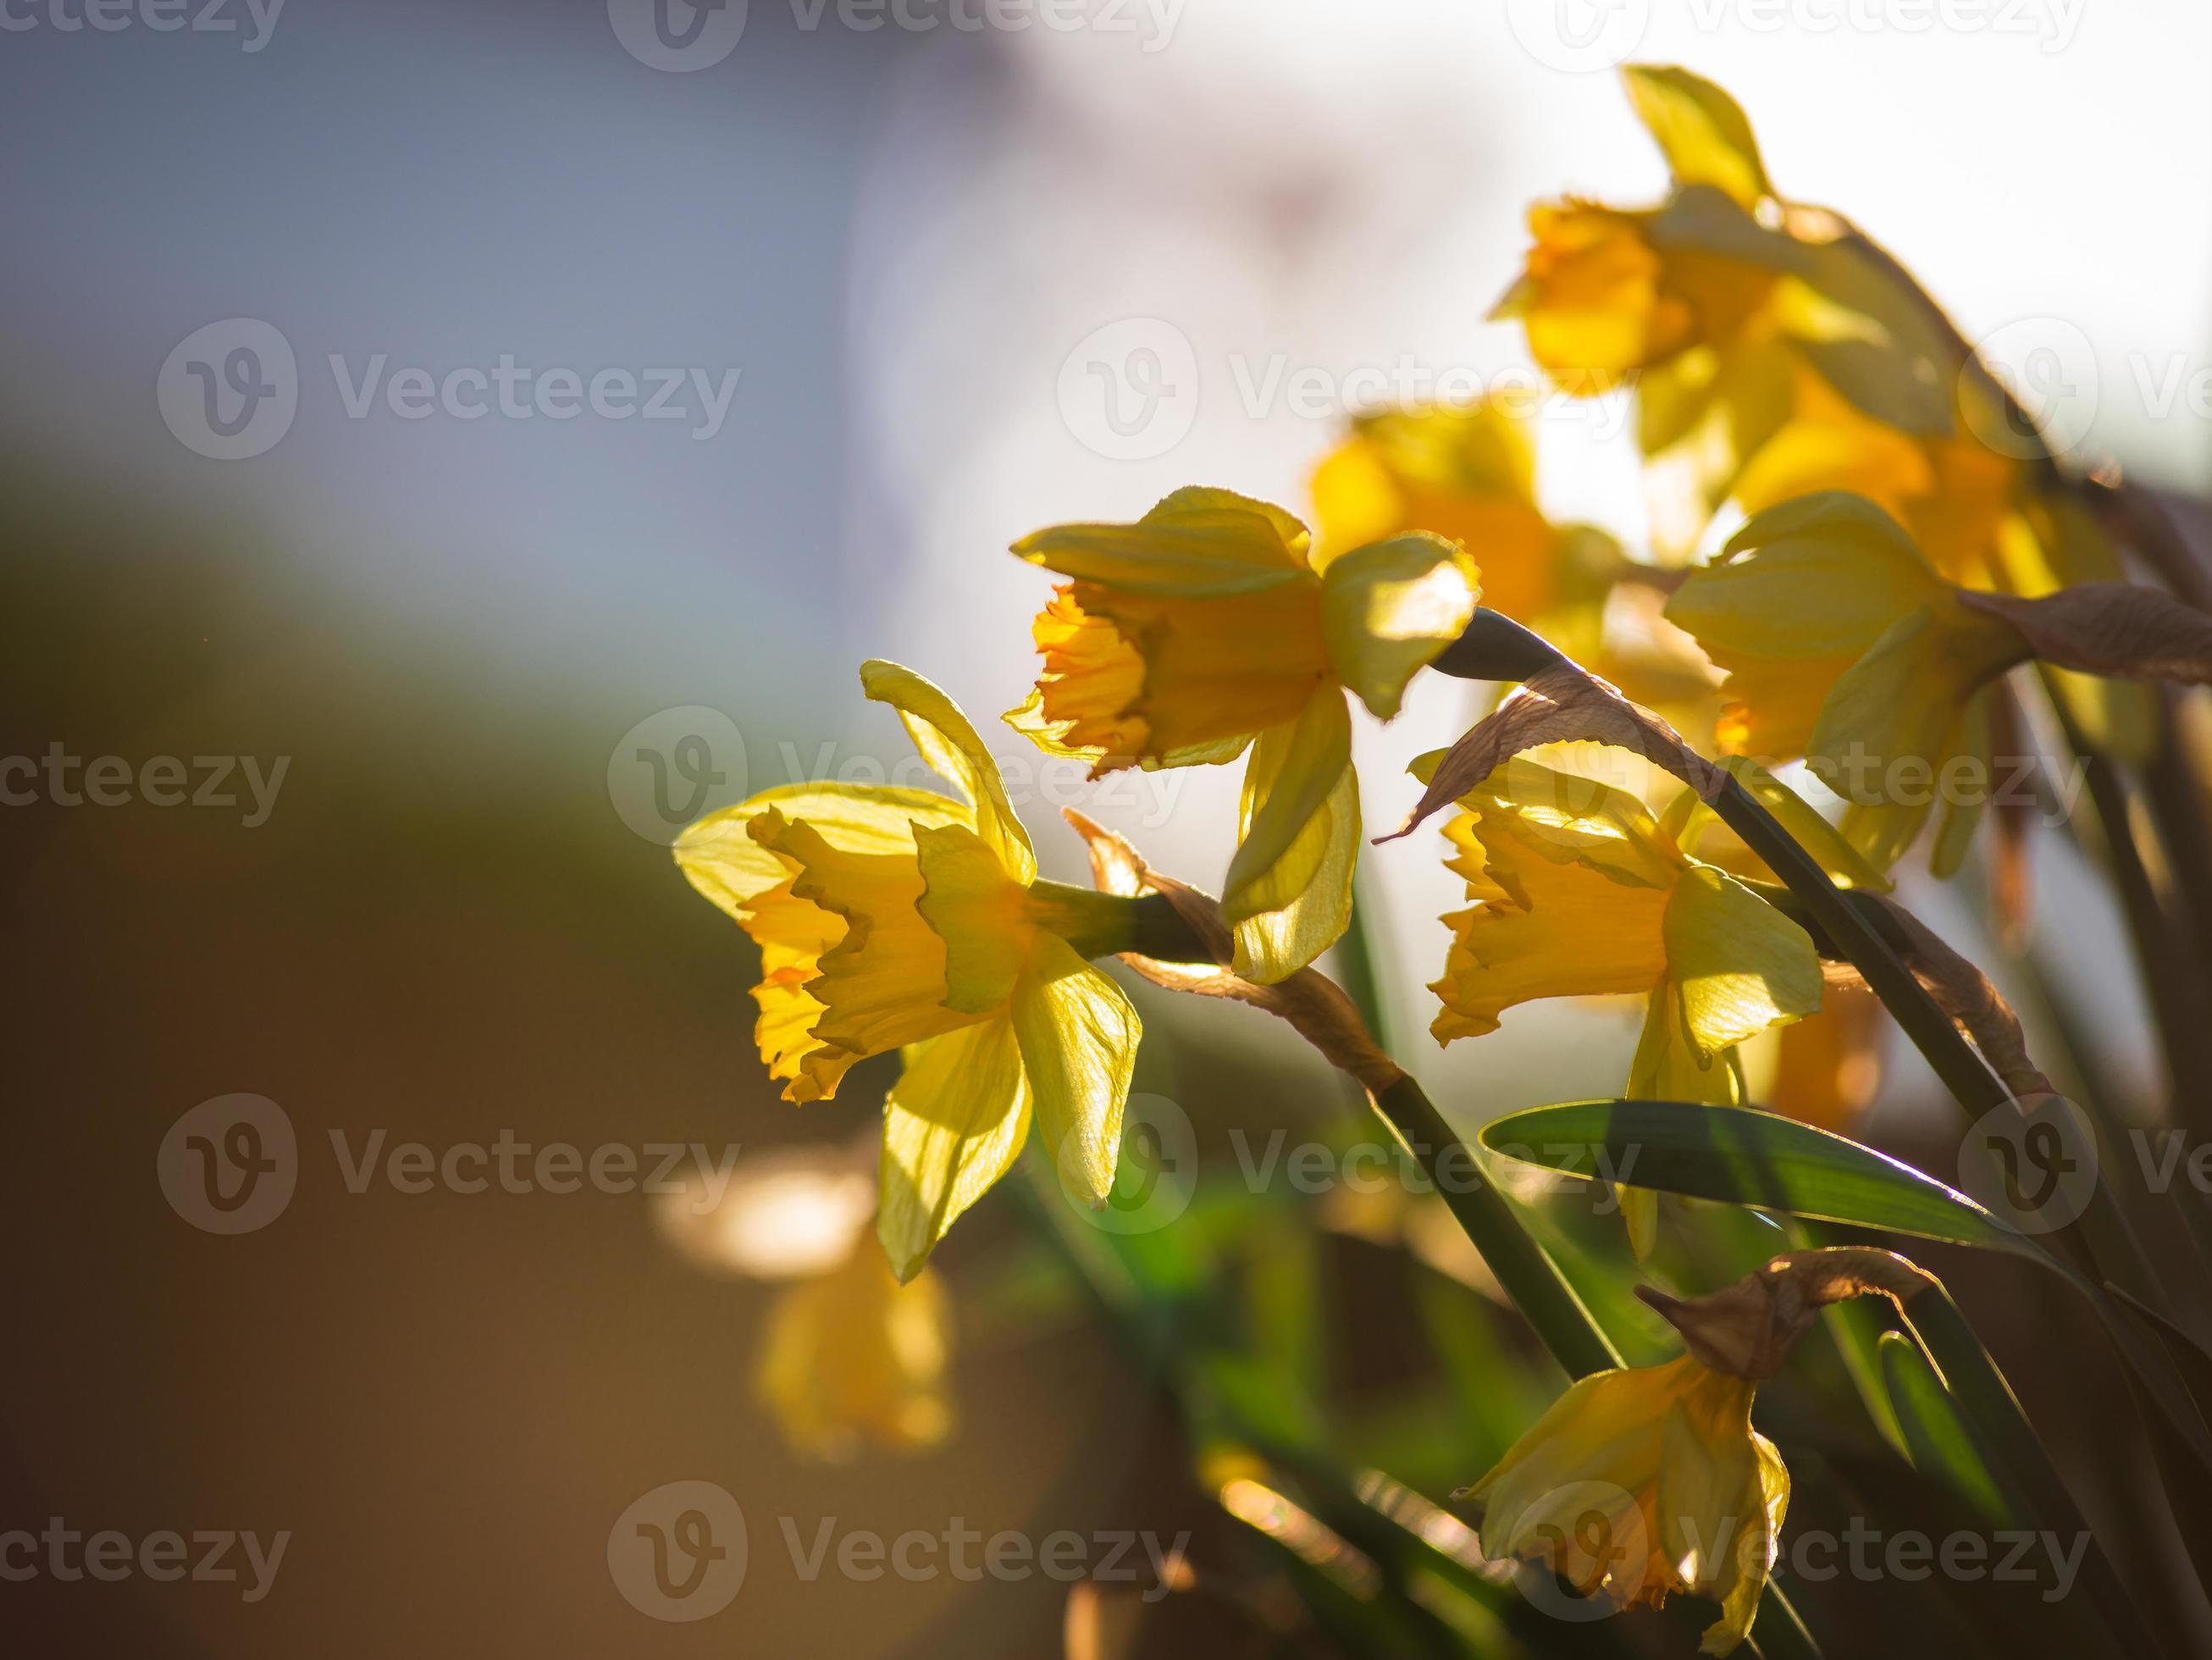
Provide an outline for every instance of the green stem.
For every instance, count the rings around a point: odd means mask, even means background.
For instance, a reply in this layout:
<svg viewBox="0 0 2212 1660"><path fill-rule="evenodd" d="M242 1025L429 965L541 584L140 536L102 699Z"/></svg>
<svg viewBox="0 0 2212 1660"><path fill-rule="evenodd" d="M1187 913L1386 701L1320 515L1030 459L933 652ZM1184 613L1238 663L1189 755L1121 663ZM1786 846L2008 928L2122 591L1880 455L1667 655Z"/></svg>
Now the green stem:
<svg viewBox="0 0 2212 1660"><path fill-rule="evenodd" d="M1083 956L1091 958L1134 952L1154 959L1182 962L1212 962L1201 942L1164 895L1152 894L1134 897L1039 879L1028 888L1030 914L1038 925L1062 937Z"/></svg>
<svg viewBox="0 0 2212 1660"><path fill-rule="evenodd" d="M1387 1053L1392 1049L1394 1037L1381 988L1380 959L1383 954L1377 947L1379 897L1364 862L1354 872L1352 909L1347 930L1336 946L1337 977L1380 1047Z"/></svg>
<svg viewBox="0 0 2212 1660"><path fill-rule="evenodd" d="M1624 1361L1553 1262L1523 1225L1507 1199L1489 1183L1476 1158L1413 1079L1404 1077L1372 1098L1376 1110L1417 1160L1500 1283L1569 1375L1577 1378L1622 1366Z"/></svg>

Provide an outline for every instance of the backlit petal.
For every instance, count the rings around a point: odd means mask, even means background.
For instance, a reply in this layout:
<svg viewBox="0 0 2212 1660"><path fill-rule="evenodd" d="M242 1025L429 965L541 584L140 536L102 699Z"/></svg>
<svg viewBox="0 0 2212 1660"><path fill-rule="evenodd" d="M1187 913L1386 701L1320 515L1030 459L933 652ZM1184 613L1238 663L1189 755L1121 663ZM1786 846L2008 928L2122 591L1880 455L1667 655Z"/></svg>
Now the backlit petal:
<svg viewBox="0 0 2212 1660"><path fill-rule="evenodd" d="M1263 733L1249 763L1240 821L1240 842L1228 873L1223 903L1224 916L1233 924L1265 910L1282 909L1320 869L1328 843L1328 825L1312 826L1316 816L1325 813L1351 762L1349 714L1342 691L1327 685L1310 696L1295 721Z"/></svg>
<svg viewBox="0 0 2212 1660"><path fill-rule="evenodd" d="M1310 537L1304 526L1279 507L1224 490L1193 487L1174 492L1133 524L1082 523L1062 525L1037 532L1012 544L1017 556L1066 576L1158 597L1202 597L1253 593L1309 575Z"/></svg>
<svg viewBox="0 0 2212 1660"><path fill-rule="evenodd" d="M1686 872L1668 903L1664 931L1669 976L1680 989L1687 1030L1703 1055L1710 1058L1771 1025L1811 1012L1819 1006L1822 976L1817 952L1806 932L1725 873L1699 865Z"/></svg>
<svg viewBox="0 0 2212 1660"><path fill-rule="evenodd" d="M997 764L970 722L949 696L927 678L903 666L878 659L863 664L860 674L866 696L894 707L926 763L963 789L974 807L974 827L1014 879L1025 884L1036 875L1036 858L1028 835L1007 800Z"/></svg>
<svg viewBox="0 0 2212 1660"><path fill-rule="evenodd" d="M972 824L972 813L965 806L931 792L895 787L800 782L765 790L738 805L716 812L688 826L675 842L674 857L686 877L701 893L733 917L753 897L787 879L787 865L751 836L749 827L754 818L773 806L787 818L809 822L832 847L852 852L890 854L912 851L912 824Z"/></svg>
<svg viewBox="0 0 2212 1660"><path fill-rule="evenodd" d="M1900 526L1865 498L1837 492L1790 501L1755 516L1728 544L1723 558L1691 575L1669 599L1665 615L1708 649L1765 657L1849 658L1866 650L1899 618L1942 596L1945 587Z"/></svg>
<svg viewBox="0 0 2212 1660"><path fill-rule="evenodd" d="M1280 907L1262 909L1233 924L1233 973L1258 984L1276 984L1316 960L1343 935L1349 926L1353 881L1361 837L1361 820L1356 774L1347 764L1320 812L1310 820L1289 855L1253 890L1255 900L1271 897L1279 891L1291 896Z"/></svg>
<svg viewBox="0 0 2212 1660"><path fill-rule="evenodd" d="M955 1220L1010 1168L1029 1131L1032 1099L1011 1020L1001 1017L913 1046L904 1053L904 1070L886 1099L880 1166L878 1235L900 1280L910 1281Z"/></svg>
<svg viewBox="0 0 2212 1660"><path fill-rule="evenodd" d="M1460 636L1474 613L1481 593L1480 573L1473 559L1455 544L1425 532L1416 531L1352 550L1331 562L1323 576L1321 604L1323 632L1336 679L1355 694L1378 719L1389 720L1397 714L1407 681Z"/></svg>
<svg viewBox="0 0 2212 1660"><path fill-rule="evenodd" d="M1033 969L1017 990L1012 1005L1012 1022L1046 1152L1055 1160L1064 1182L1102 1204L1111 1191L1120 1146L1122 1119L1142 1025L1121 988L1055 936L1042 934Z"/></svg>

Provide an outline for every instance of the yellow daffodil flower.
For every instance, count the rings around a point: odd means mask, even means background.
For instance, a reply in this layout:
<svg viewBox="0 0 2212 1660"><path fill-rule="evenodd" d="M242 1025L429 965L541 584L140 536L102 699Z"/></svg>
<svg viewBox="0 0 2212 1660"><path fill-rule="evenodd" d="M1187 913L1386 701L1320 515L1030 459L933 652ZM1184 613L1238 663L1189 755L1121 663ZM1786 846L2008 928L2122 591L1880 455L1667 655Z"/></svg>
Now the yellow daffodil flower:
<svg viewBox="0 0 2212 1660"><path fill-rule="evenodd" d="M1620 1608L1657 1607L1673 1592L1717 1600L1723 1614L1703 1635L1702 1653L1727 1656L1748 1635L1776 1555L1790 1494L1790 1477L1776 1447L1750 1426L1754 1383L1706 1366L1688 1354L1661 1365L1599 1372L1575 1383L1465 1495L1480 1507L1479 1537L1487 1556L1533 1561L1570 1582L1583 1596L1604 1596Z"/></svg>
<svg viewBox="0 0 2212 1660"><path fill-rule="evenodd" d="M1925 561L1949 583L2037 598L2081 582L2121 581L2121 563L2102 527L2076 497L2044 489L2041 477L2023 459L1993 449L1976 435L2004 417L1988 413L1971 417L1949 435L1906 434L1867 417L1810 370L1800 368L1794 413L1758 450L1735 481L1733 498L1752 517L1793 498L1830 491L1851 492L1875 502L1903 526ZM2142 686L2054 670L2052 684L2089 740L2101 750L2140 763L2154 753L2160 721L2155 696ZM1971 375L1959 378L1962 409L1991 401Z"/></svg>
<svg viewBox="0 0 2212 1660"><path fill-rule="evenodd" d="M1661 591L1635 581L1638 570L1612 536L1594 526L1551 524L1535 502L1534 452L1528 422L1501 400L1489 399L1465 404L1430 404L1357 417L1348 439L1320 464L1310 486L1322 549L1346 549L1411 532L1427 530L1482 551L1483 604L1533 628L1557 648L1684 729L1709 732L1714 701L1711 668L1690 641L1660 617Z"/></svg>
<svg viewBox="0 0 2212 1660"><path fill-rule="evenodd" d="M1307 528L1283 509L1223 490L1192 488L1173 493L1133 524L1069 524L1041 531L1014 544L1016 555L1067 578L1033 627L1043 667L1030 700L1006 718L1047 752L1086 759L1095 776L1129 764L1153 768L1231 761L1249 748L1237 848L1225 882L1223 914L1233 926L1237 974L1272 984L1313 962L1347 927L1360 814L1352 762L1348 694L1384 721L1396 714L1407 681L1462 633L1480 599L1478 568L1457 544L1433 534L1403 534L1317 559Z"/></svg>
<svg viewBox="0 0 2212 1660"><path fill-rule="evenodd" d="M899 1049L904 1069L886 1099L878 1232L901 1280L911 1280L951 1223L1012 1165L1035 1116L1067 1179L1102 1204L1111 1189L1139 1024L1125 994L1066 942L1061 911L1033 889L1037 867L1030 839L1008 803L997 767L966 717L938 686L896 664L872 660L860 670L866 696L893 706L927 763L963 789L965 801L913 789L831 783L781 786L699 821L678 841L675 857L691 884L742 925L763 952L757 1040L764 1061L793 1103L829 1099L855 1061Z"/></svg>
<svg viewBox="0 0 2212 1660"><path fill-rule="evenodd" d="M1659 209L1631 211L1574 199L1536 204L1529 212L1533 243L1523 272L1492 313L1522 320L1532 356L1561 389L1580 397L1601 394L1634 378L1644 398L1643 442L1650 454L1702 431L1699 447L1709 453L1725 446L1747 455L1742 429L1778 420L1774 373L1785 362L1775 350L1793 313L1797 251L1771 222L1772 192L1742 111L1719 88L1680 70L1631 65L1622 73L1633 105L1667 156L1677 190Z"/></svg>
<svg viewBox="0 0 2212 1660"><path fill-rule="evenodd" d="M1749 1037L1819 1007L1822 975L1811 939L1726 872L1686 856L1643 802L1624 791L1516 757L1463 798L1443 832L1455 850L1447 866L1464 879L1472 907L1443 919L1454 933L1443 976L1431 986L1443 1005L1431 1028L1439 1043L1496 1031L1504 1009L1535 999L1601 994L1642 995L1647 1011L1625 1093L1633 1098L1739 1104L1743 1094L1732 1050ZM1624 1189L1623 1212L1638 1255L1649 1252L1656 1227L1656 1195Z"/></svg>
<svg viewBox="0 0 2212 1660"><path fill-rule="evenodd" d="M1483 603L1540 630L1571 657L1592 663L1599 654L1603 604L1626 557L1610 537L1589 526L1553 526L1535 502L1534 450L1525 422L1495 399L1464 404L1431 404L1357 417L1349 438L1318 465L1311 489L1321 544L1325 550L1349 549L1413 532L1428 531L1481 551Z"/></svg>
<svg viewBox="0 0 2212 1660"><path fill-rule="evenodd" d="M953 1421L945 1382L950 1339L949 1298L941 1279L926 1268L902 1287L871 1242L865 1240L827 1274L801 1281L780 1293L768 1316L756 1377L756 1390L796 1451L828 1461L849 1457L866 1443L894 1451L920 1451L943 1442Z"/></svg>
<svg viewBox="0 0 2212 1660"><path fill-rule="evenodd" d="M1750 330L1766 331L1765 310L1778 279L1774 271L1714 253L1672 237L1659 211L1630 211L1569 199L1531 208L1528 224L1534 240L1522 276L1495 308L1493 316L1519 318L1524 327L1532 356L1563 390L1581 397L1607 392L1633 375L1669 362L1693 347L1717 352Z"/></svg>
<svg viewBox="0 0 2212 1660"><path fill-rule="evenodd" d="M1876 867L1887 871L1914 841L1939 796L1944 798L1931 866L1946 876L1961 861L1990 787L1989 682L2027 654L2019 633L2001 619L1962 602L1893 519L1861 496L1833 493L1799 498L1765 512L1741 529L1712 564L1692 574L1668 601L1668 612L1728 674L1721 746L1770 763L1805 757L1826 784L1849 800L1843 834Z"/></svg>
<svg viewBox="0 0 2212 1660"><path fill-rule="evenodd" d="M1498 309L1522 321L1532 355L1564 391L1589 396L1634 380L1655 547L1671 562L1688 556L1715 513L1731 500L1749 515L1802 494L1845 489L1869 496L1909 527L1927 558L1951 581L2035 596L2075 582L2118 579L2118 558L2094 518L2047 487L1996 384L1971 368L1965 347L1911 279L1833 214L1783 202L1767 179L1748 120L1722 88L1678 69L1631 65L1623 75L1633 106L1665 156L1675 188L1660 208L1632 211L1571 201L1536 206L1527 269ZM2153 723L2146 693L2076 678L2061 688L2092 735L2109 745Z"/></svg>
<svg viewBox="0 0 2212 1660"><path fill-rule="evenodd" d="M1874 501L1906 526L1929 562L1950 581L1980 587L2009 586L2009 575L2036 587L2033 572L2008 573L2002 556L2007 523L2019 508L2027 475L2022 465L1963 433L1945 436L1909 434L1868 417L1835 391L1821 375L1801 364L1794 373L1791 413L1749 459L1735 482L1732 496L1748 516L1799 496L1830 491L1850 491Z"/></svg>

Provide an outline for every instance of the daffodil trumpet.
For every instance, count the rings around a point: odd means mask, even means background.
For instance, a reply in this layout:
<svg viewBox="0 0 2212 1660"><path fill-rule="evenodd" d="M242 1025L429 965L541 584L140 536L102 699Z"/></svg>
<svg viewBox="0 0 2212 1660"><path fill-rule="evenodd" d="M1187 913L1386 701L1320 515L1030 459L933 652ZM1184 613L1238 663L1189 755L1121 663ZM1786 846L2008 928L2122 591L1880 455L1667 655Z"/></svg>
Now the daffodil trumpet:
<svg viewBox="0 0 2212 1660"><path fill-rule="evenodd" d="M1503 1012L1523 1001L1569 995L1630 994L1644 1000L1643 1025L1626 1088L1632 1098L1738 1104L1744 1096L1735 1047L1759 1032L1819 1007L1822 972L1807 933L1724 871L1689 856L1641 800L1624 791L1513 756L1463 795L1444 832L1454 850L1447 866L1465 880L1469 908L1444 917L1453 933L1442 976L1431 986L1442 1005L1431 1029L1440 1043L1497 1031ZM1656 1195L1624 1188L1621 1207L1637 1256L1647 1256L1656 1238Z"/></svg>
<svg viewBox="0 0 2212 1660"><path fill-rule="evenodd" d="M1039 880L1034 851L981 737L946 693L909 669L873 660L860 670L865 695L893 707L928 766L958 786L964 800L896 787L809 782L775 787L690 826L673 851L692 885L745 928L762 952L756 1041L770 1073L794 1104L832 1099L848 1068L866 1057L899 1051L903 1068L885 1099L877 1232L901 1281L912 1280L954 1221L1012 1166L1036 1122L1070 1187L1103 1205L1112 1187L1140 1023L1121 987L1086 960L1086 951L1128 949L1163 919L1160 909Z"/></svg>
<svg viewBox="0 0 2212 1660"><path fill-rule="evenodd" d="M1728 676L1719 739L1730 752L1785 760L1803 757L1825 783L1848 801L1842 830L1875 866L1888 869L1914 841L1942 797L1929 862L1938 877L1953 873L1964 858L2000 761L1992 752L1993 702L2006 672L2034 658L2074 675L2202 683L2212 674L2212 621L2155 590L2128 584L2087 583L2036 599L1972 592L1944 580L1906 529L1873 501L1845 491L1803 496L1754 516L1738 531L1712 562L1692 573L1667 602L1667 617L1692 635Z"/></svg>
<svg viewBox="0 0 2212 1660"><path fill-rule="evenodd" d="M1032 628L1043 665L1030 699L1006 719L1048 754L1085 759L1095 777L1126 766L1155 769L1231 762L1248 753L1237 847L1222 896L1240 977L1272 984L1314 962L1348 927L1360 823L1348 706L1353 697L1383 721L1397 714L1408 680L1459 636L1476 607L1480 572L1461 544L1429 532L1408 532L1325 556L1301 522L1278 507L1217 489L1178 489L1133 524L1070 523L1039 531L1013 544L1016 556L1066 578Z"/></svg>
<svg viewBox="0 0 2212 1660"><path fill-rule="evenodd" d="M1697 787L1708 806L1784 885L1803 909L1803 920L1854 965L1966 1112L1975 1116L2013 1098L1924 988L1863 897L1841 889L1828 866L1784 825L1782 812L1811 840L1810 810L1784 787L1741 766L1706 763L1662 723L1602 685L1541 637L1496 613L1479 610L1459 645L1435 660L1440 671L1474 678L1546 678L1557 687L1578 679L1589 689L1581 701L1560 699L1553 721L1496 744L1483 740L1511 721L1510 702L1469 732L1440 763L1437 778L1398 834L1407 834L1432 812L1454 799L1458 785L1439 788L1455 757L1471 752L1482 758L1458 770L1462 780L1478 781L1516 748L1580 738L1621 744L1624 721L1635 724L1635 748Z"/></svg>

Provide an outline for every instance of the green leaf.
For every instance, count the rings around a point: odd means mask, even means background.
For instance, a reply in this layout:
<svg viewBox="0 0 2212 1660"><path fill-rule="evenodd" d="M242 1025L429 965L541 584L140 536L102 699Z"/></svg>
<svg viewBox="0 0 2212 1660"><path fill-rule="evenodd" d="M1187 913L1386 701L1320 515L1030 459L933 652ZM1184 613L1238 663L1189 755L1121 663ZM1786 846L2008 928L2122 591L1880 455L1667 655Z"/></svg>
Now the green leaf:
<svg viewBox="0 0 2212 1660"><path fill-rule="evenodd" d="M1495 1121L1481 1132L1481 1140L1492 1151L1571 1174L1593 1177L1602 1166L1643 1186L1696 1197L2014 1253L2057 1268L2049 1256L1970 1198L1904 1163L1837 1135L1759 1110L1669 1102L1614 1100L1562 1104L1522 1111Z"/></svg>
<svg viewBox="0 0 2212 1660"><path fill-rule="evenodd" d="M1878 1347L1888 1401L1904 1437L1909 1456L1917 1471L1948 1487L1965 1503L1991 1523L2006 1527L2021 1526L2022 1519L2002 1495L1998 1478L1985 1463L1957 1403L1916 1343L1901 1333L1891 1332L1880 1338Z"/></svg>

